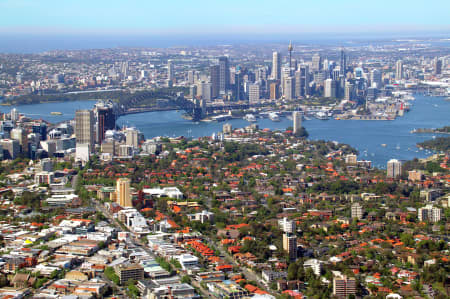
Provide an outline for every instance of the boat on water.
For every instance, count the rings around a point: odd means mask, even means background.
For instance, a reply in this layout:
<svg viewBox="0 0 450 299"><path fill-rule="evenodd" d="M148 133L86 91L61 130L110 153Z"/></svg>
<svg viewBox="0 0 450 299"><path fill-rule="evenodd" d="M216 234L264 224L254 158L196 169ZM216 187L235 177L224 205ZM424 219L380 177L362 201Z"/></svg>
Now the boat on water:
<svg viewBox="0 0 450 299"><path fill-rule="evenodd" d="M272 121L276 122L280 121L279 115L277 113L273 112L271 112L270 114L269 112L269 117Z"/></svg>
<svg viewBox="0 0 450 299"><path fill-rule="evenodd" d="M228 120L232 118L231 116L227 114L222 114L224 115L220 115L214 116L213 115L212 120L215 121L219 122Z"/></svg>
<svg viewBox="0 0 450 299"><path fill-rule="evenodd" d="M244 118L246 120L250 122L255 122L257 121L256 117L252 114L246 114Z"/></svg>
<svg viewBox="0 0 450 299"><path fill-rule="evenodd" d="M381 144L382 147L386 147L388 145L385 144Z"/></svg>
<svg viewBox="0 0 450 299"><path fill-rule="evenodd" d="M316 113L315 116L317 119L322 120L328 120L329 118L328 114L322 111L320 111Z"/></svg>
<svg viewBox="0 0 450 299"><path fill-rule="evenodd" d="M54 115L62 115L62 112L52 112L49 114Z"/></svg>

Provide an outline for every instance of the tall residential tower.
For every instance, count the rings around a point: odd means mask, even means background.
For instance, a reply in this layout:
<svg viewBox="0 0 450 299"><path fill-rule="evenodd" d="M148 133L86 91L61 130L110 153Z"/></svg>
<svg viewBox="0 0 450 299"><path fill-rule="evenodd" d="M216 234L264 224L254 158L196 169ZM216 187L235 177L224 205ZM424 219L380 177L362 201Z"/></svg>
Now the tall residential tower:
<svg viewBox="0 0 450 299"><path fill-rule="evenodd" d="M273 52L272 65L272 71L271 76L273 80L281 80L281 56L279 52Z"/></svg>

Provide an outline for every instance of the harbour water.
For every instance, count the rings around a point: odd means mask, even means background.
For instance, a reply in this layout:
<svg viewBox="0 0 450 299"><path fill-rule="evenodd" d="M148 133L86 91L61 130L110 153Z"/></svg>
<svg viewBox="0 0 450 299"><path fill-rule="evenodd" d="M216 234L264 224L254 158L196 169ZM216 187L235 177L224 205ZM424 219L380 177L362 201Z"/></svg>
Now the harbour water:
<svg viewBox="0 0 450 299"><path fill-rule="evenodd" d="M349 120L321 120L315 119L302 122L309 133L311 139L317 140L321 139L346 143L358 149L359 153L359 159L371 160L376 167L385 167L387 161L392 158L403 160L409 160L415 158L423 158L433 153L416 148L416 143L429 139L438 134L413 134L409 132L416 128L438 128L450 124L450 102L441 97L428 97L417 95L412 107L411 111L393 121L371 121ZM148 138L159 136L183 136L196 138L213 134L221 131L224 122L199 122L195 123L182 118L183 111L166 111L132 114L120 117L117 122L119 126L135 126ZM78 102L30 105L16 107L20 112L35 118L42 118L51 122L58 122L74 118L74 110L92 108L94 101L76 101ZM274 130L283 130L292 125L292 121L282 116L279 122L274 122L269 119L258 119L257 123L260 128L268 128ZM243 119L235 119L227 121L235 128L241 128L247 126L251 123ZM9 112L12 107L0 106L0 111ZM53 111L63 112L63 115L49 115Z"/></svg>

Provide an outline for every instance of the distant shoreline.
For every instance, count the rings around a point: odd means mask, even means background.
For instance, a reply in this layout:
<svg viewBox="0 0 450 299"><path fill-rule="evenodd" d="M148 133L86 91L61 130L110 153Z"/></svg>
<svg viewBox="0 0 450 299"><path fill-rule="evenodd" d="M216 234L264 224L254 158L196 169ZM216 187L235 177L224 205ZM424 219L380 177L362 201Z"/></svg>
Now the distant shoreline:
<svg viewBox="0 0 450 299"><path fill-rule="evenodd" d="M65 100L55 101L43 101L36 103L15 103L17 104L10 103L6 103L2 102L1 101L0 106L9 107L14 107L34 105L44 104L61 103L68 103L78 101L98 101L98 99L78 99L76 100L71 100L63 101Z"/></svg>
<svg viewBox="0 0 450 299"><path fill-rule="evenodd" d="M421 128L412 130L411 133L416 134L424 134L428 133L441 134L450 134L450 126L446 126L446 127L436 129L432 128Z"/></svg>

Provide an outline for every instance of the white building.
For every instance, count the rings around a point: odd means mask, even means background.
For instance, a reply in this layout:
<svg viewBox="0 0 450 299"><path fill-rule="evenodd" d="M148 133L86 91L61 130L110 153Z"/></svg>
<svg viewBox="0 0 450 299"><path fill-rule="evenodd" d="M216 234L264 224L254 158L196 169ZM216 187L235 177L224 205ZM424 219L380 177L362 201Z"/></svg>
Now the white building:
<svg viewBox="0 0 450 299"><path fill-rule="evenodd" d="M296 134L299 132L302 127L302 116L300 112L298 111L294 111L292 116L293 120L293 133Z"/></svg>
<svg viewBox="0 0 450 299"><path fill-rule="evenodd" d="M267 270L263 270L262 273L262 279L268 284L276 280L281 279L286 279L287 275L287 272L283 271L282 272Z"/></svg>
<svg viewBox="0 0 450 299"><path fill-rule="evenodd" d="M136 209L132 208L126 208L128 209L121 210L118 212L118 216L119 220L123 222L131 231L137 234L145 234L150 232L149 227L146 220Z"/></svg>
<svg viewBox="0 0 450 299"><path fill-rule="evenodd" d="M395 159L392 159L387 162L387 177L392 178L396 178L400 176L401 176L402 170L402 164L399 160Z"/></svg>
<svg viewBox="0 0 450 299"><path fill-rule="evenodd" d="M362 206L358 203L354 203L351 207L351 218L362 219L363 217L363 210Z"/></svg>
<svg viewBox="0 0 450 299"><path fill-rule="evenodd" d="M260 87L259 83L249 84L249 102L259 102L261 96Z"/></svg>
<svg viewBox="0 0 450 299"><path fill-rule="evenodd" d="M287 217L283 217L285 218L278 220L278 224L281 230L286 233L295 233L296 229L296 225L295 221L291 220L290 221Z"/></svg>
<svg viewBox="0 0 450 299"><path fill-rule="evenodd" d="M346 164L355 165L357 164L357 156L354 154L349 154L345 156L345 162Z"/></svg>
<svg viewBox="0 0 450 299"><path fill-rule="evenodd" d="M324 97L331 98L335 98L336 96L336 81L335 81L332 79L326 79L324 82Z"/></svg>
<svg viewBox="0 0 450 299"><path fill-rule="evenodd" d="M203 211L198 213L192 214L188 214L187 216L190 221L200 221L201 223L205 223L206 221L213 222L214 218L214 213L204 210Z"/></svg>
<svg viewBox="0 0 450 299"><path fill-rule="evenodd" d="M196 256L189 254L184 254L177 257L177 258L181 265L183 270L187 270L189 268L196 267L198 264L198 260L199 260Z"/></svg>
<svg viewBox="0 0 450 299"><path fill-rule="evenodd" d="M68 194L64 195L54 195L46 200L49 206L65 206L71 203L73 200L78 198L78 196L74 194Z"/></svg>
<svg viewBox="0 0 450 299"><path fill-rule="evenodd" d="M305 270L309 268L311 268L316 276L320 276L323 262L319 260L315 259L310 259L306 261L305 261L303 265L303 266Z"/></svg>
<svg viewBox="0 0 450 299"><path fill-rule="evenodd" d="M162 147L160 143L158 143L153 140L146 140L142 145L141 147L143 152L145 153L152 154L156 154L156 153L161 151Z"/></svg>
<svg viewBox="0 0 450 299"><path fill-rule="evenodd" d="M82 161L80 162L85 163L89 161L90 151L90 144L86 143L81 144L77 143L76 146L76 156L75 160L78 161Z"/></svg>
<svg viewBox="0 0 450 299"><path fill-rule="evenodd" d="M131 147L137 148L139 145L139 131L135 128L127 128L126 131L126 145L133 146Z"/></svg>
<svg viewBox="0 0 450 299"><path fill-rule="evenodd" d="M178 199L182 199L184 196L182 192L176 187L167 187L163 188L159 188L143 189L144 193L152 196L153 197L159 197L157 198L165 197Z"/></svg>
<svg viewBox="0 0 450 299"><path fill-rule="evenodd" d="M441 210L440 208L432 207L434 206L430 204L418 209L418 218L420 221L439 222L441 219Z"/></svg>

